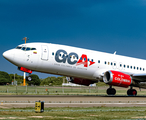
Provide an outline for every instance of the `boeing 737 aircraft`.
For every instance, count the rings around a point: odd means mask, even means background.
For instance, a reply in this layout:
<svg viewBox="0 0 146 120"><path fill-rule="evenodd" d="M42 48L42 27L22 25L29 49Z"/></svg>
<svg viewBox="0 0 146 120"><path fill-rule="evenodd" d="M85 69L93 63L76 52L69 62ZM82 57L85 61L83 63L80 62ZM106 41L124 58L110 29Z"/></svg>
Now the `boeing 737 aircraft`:
<svg viewBox="0 0 146 120"><path fill-rule="evenodd" d="M15 48L7 51L3 53L4 58L6 59L18 67L20 70L25 72L32 73L32 71L36 71L40 72L67 76L70 78L69 81L77 84L89 86L91 84L95 83L99 81L103 81L104 82L110 86L107 90L107 94L110 95L115 95L116 91L112 86L126 87L130 87L131 88L127 91L127 95L137 95L137 91L132 87L146 88L146 60L139 59L135 58L127 57L115 54L111 54L97 51L95 51L62 45L47 43L26 43L28 44L23 44L19 45Z"/></svg>

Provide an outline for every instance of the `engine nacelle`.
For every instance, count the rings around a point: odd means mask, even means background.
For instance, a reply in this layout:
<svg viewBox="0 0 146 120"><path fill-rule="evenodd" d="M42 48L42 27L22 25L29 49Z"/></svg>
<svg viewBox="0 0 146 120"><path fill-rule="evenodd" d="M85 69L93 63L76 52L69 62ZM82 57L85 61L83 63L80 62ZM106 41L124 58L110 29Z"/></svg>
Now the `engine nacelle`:
<svg viewBox="0 0 146 120"><path fill-rule="evenodd" d="M69 82L81 85L89 86L91 84L96 83L94 81L87 79L77 78L67 77L68 82Z"/></svg>
<svg viewBox="0 0 146 120"><path fill-rule="evenodd" d="M132 83L132 79L130 75L117 71L110 70L112 71L108 71L104 73L103 81L107 84L115 86L125 87L129 87Z"/></svg>

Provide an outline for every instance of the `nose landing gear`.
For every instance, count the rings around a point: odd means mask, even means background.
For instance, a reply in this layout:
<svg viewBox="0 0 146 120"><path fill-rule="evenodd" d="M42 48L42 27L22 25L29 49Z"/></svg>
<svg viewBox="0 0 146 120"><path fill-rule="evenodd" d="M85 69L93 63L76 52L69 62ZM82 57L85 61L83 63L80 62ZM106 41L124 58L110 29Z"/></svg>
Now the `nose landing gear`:
<svg viewBox="0 0 146 120"><path fill-rule="evenodd" d="M31 75L30 73L29 76L26 77L27 82L28 81L31 81L32 79L30 75Z"/></svg>

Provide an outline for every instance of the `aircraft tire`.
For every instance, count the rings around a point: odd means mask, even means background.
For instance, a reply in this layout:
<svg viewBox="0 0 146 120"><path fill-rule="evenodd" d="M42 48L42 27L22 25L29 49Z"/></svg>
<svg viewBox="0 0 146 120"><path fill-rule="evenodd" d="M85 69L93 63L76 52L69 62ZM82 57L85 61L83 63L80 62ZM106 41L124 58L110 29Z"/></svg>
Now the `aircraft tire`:
<svg viewBox="0 0 146 120"><path fill-rule="evenodd" d="M32 79L29 75L27 78L27 81L31 81Z"/></svg>
<svg viewBox="0 0 146 120"><path fill-rule="evenodd" d="M116 90L113 88L108 88L107 90L107 94L110 95L115 95L116 94Z"/></svg>
<svg viewBox="0 0 146 120"><path fill-rule="evenodd" d="M130 96L136 96L137 95L137 91L134 89L130 89L127 91L127 95Z"/></svg>

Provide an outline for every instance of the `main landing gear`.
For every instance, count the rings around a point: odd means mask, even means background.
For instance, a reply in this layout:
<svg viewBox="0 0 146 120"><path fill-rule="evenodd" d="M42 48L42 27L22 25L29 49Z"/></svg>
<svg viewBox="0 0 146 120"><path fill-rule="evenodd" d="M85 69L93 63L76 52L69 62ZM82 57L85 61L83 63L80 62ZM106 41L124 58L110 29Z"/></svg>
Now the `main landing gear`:
<svg viewBox="0 0 146 120"><path fill-rule="evenodd" d="M127 90L127 95L130 96L136 96L137 95L137 91L135 89L134 90L132 86L131 88ZM107 90L108 91L106 91L108 95L115 95L116 94L116 90L114 88L113 89L111 85Z"/></svg>
<svg viewBox="0 0 146 120"><path fill-rule="evenodd" d="M114 88L113 89L111 85L110 88L108 88L106 92L107 92L108 95L115 95L116 94L116 90Z"/></svg>
<svg viewBox="0 0 146 120"><path fill-rule="evenodd" d="M130 96L136 96L137 95L137 91L135 89L134 90L132 86L127 92L127 95Z"/></svg>

